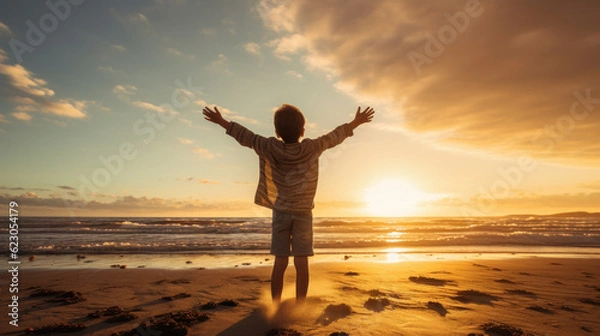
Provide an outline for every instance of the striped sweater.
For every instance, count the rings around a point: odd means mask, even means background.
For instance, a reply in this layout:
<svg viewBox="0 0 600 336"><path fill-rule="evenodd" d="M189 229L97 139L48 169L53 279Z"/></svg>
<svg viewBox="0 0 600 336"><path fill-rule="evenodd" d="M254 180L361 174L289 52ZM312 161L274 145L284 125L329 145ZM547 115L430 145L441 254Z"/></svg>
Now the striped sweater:
<svg viewBox="0 0 600 336"><path fill-rule="evenodd" d="M337 145L353 134L351 127L347 123L339 126L331 132L316 139L305 139L298 143L287 144L274 137L265 138L252 132L246 128L232 121L226 132L242 145L253 149L259 155L260 172L259 181L254 202L259 205L285 212L300 212L312 210L318 181L318 165L319 157L324 151Z"/></svg>

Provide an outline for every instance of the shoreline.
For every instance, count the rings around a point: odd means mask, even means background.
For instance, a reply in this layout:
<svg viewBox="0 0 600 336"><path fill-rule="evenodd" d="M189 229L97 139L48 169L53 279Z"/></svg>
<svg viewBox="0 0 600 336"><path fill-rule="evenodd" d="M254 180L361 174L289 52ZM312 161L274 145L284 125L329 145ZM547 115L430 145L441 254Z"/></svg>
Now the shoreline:
<svg viewBox="0 0 600 336"><path fill-rule="evenodd" d="M146 326L162 316L184 311L209 318L185 327L189 335L263 335L275 328L295 329L303 335L326 335L341 330L351 335L450 335L485 334L485 328L500 330L518 330L536 335L553 335L592 334L600 332L600 257L587 258L553 257L516 257L504 259L467 256L463 259L443 259L433 255L427 259L398 259L393 261L379 262L354 256L346 260L315 262L311 264L311 282L307 303L303 310L293 304L294 270L291 264L286 274L282 306L276 311L272 310L269 297L270 267L252 267L197 269L114 269L28 269L24 266L20 274L20 327L3 328L2 335L22 335L25 328L38 328L57 323L78 324L83 328L71 335L109 335ZM78 292L83 300L65 304L50 301L54 296L33 296L34 292L41 289L52 291ZM110 317L90 318L88 314L118 306L132 317L131 321L119 320L110 322ZM327 308L346 304L351 312L347 315ZM218 305L225 300L234 300L237 306ZM2 303L8 300L7 294L2 294ZM5 315L2 323L9 324Z"/></svg>
<svg viewBox="0 0 600 336"><path fill-rule="evenodd" d="M202 269L226 269L271 266L274 259L272 255L264 252L254 253L241 253L234 251L228 253L134 253L110 254L106 253L98 254L56 254L22 255L22 269L103 269L125 265L125 268L144 268L178 270L204 268ZM546 252L472 252L432 252L410 251L406 249L389 249L385 251L358 251L354 250L346 252L340 251L330 252L316 251L315 256L310 257L311 263L343 262L347 260L381 263L391 262L451 260L483 259L558 258L582 259L593 258L600 258L600 250L591 249L587 252L578 248L568 252L557 252L550 250Z"/></svg>

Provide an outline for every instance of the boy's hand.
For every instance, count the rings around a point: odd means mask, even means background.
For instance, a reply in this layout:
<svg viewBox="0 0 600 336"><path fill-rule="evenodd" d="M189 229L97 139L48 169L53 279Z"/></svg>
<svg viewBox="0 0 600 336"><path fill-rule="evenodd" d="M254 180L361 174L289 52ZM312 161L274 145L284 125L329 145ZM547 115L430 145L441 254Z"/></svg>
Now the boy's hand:
<svg viewBox="0 0 600 336"><path fill-rule="evenodd" d="M214 107L214 110L212 110L208 107L203 108L203 113L204 115L206 120L210 121L219 125L226 129L229 127L229 122L223 118L220 112L217 107Z"/></svg>
<svg viewBox="0 0 600 336"><path fill-rule="evenodd" d="M353 130L354 129L364 123L370 122L373 118L373 116L375 112L373 108L369 107L367 107L362 113L360 107L358 107L354 120L349 124Z"/></svg>

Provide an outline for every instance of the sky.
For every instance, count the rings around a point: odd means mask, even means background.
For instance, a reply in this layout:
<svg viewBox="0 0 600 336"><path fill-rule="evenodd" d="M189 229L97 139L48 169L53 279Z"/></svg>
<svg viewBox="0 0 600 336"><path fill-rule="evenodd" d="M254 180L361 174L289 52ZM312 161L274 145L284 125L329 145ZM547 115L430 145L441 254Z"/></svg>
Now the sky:
<svg viewBox="0 0 600 336"><path fill-rule="evenodd" d="M0 2L0 205L6 212L9 201L17 201L21 216L210 216L235 217L270 216L270 210L252 204L258 178L258 159L252 150L239 146L223 129L202 119L203 106L219 106L227 120L233 120L264 136L274 136L273 111L284 102L301 108L307 120L305 137L315 138L352 119L358 106L376 108L374 122L359 127L343 144L322 154L314 215L341 217L364 216L489 216L513 214L547 214L572 211L600 211L600 27L597 23L598 1L399 1L391 0L285 1L255 0L193 1L189 0L113 1L50 0Z"/></svg>

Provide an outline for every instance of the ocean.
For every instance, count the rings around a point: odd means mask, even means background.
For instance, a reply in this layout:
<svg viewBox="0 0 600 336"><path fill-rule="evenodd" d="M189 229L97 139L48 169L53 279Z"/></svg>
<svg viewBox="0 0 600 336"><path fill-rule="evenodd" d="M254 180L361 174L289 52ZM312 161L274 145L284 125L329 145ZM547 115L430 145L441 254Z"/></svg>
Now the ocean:
<svg viewBox="0 0 600 336"><path fill-rule="evenodd" d="M314 218L314 246L317 253L378 253L392 250L407 252L466 252L473 253L492 252L515 253L523 252L584 253L600 253L600 214L575 213L551 216L524 216L445 218ZM241 254L269 253L271 218L180 218L152 217L128 218L96 217L79 218L63 217L20 217L19 222L19 254L24 255L65 254L171 254L175 253L218 254L232 253ZM8 233L6 228L1 232L5 238Z"/></svg>

